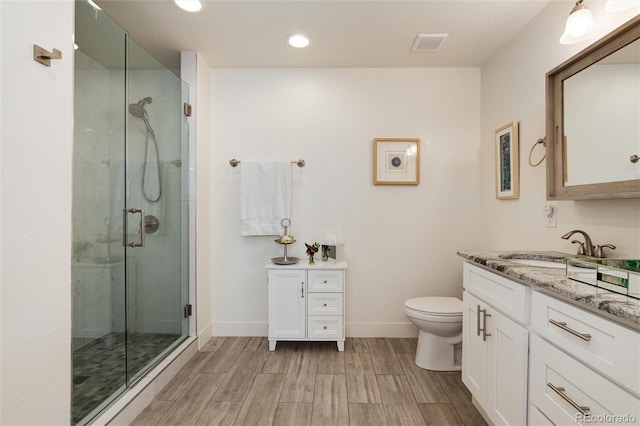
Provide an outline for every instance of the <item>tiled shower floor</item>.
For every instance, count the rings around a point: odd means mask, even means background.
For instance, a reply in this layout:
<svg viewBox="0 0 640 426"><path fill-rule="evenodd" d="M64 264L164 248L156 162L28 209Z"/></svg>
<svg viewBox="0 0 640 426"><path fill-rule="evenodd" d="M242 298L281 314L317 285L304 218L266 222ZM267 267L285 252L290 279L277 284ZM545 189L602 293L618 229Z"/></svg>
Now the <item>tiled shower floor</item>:
<svg viewBox="0 0 640 426"><path fill-rule="evenodd" d="M170 345L182 336L174 334L135 333L129 333L127 337L127 348L125 352L125 332L114 332L97 339L73 351L73 380L72 413L73 425L78 423L105 400L126 383L126 375L125 366L128 362L130 374L138 372Z"/></svg>

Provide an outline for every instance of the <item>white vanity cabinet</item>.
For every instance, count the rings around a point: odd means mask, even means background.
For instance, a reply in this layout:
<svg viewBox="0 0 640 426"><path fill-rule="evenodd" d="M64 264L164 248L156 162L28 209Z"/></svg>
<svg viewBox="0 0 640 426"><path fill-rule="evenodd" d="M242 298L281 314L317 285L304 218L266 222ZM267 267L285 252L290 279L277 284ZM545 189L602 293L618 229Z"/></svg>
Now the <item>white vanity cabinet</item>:
<svg viewBox="0 0 640 426"><path fill-rule="evenodd" d="M464 267L462 368L462 381L471 392L476 402L495 425L526 425L527 417L528 329L527 329L530 298L529 288L465 262Z"/></svg>
<svg viewBox="0 0 640 426"><path fill-rule="evenodd" d="M337 341L338 351L343 351L345 338L344 325L344 295L346 262L319 262L313 265L299 264L286 266L267 264L268 282L268 328L269 350L274 351L278 340Z"/></svg>
<svg viewBox="0 0 640 426"><path fill-rule="evenodd" d="M602 317L541 293L534 292L532 303L532 331L530 359L531 367L529 425L552 424L582 424L587 423L610 424L639 424L640 416L640 334Z"/></svg>

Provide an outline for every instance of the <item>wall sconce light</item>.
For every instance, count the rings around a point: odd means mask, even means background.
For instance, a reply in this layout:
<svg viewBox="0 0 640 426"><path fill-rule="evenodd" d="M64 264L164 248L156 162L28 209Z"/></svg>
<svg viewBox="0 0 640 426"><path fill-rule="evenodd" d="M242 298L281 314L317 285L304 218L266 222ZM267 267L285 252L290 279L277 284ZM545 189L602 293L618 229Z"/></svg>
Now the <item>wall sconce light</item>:
<svg viewBox="0 0 640 426"><path fill-rule="evenodd" d="M590 10L583 4L583 0L578 0L571 11L566 23L565 31L560 38L559 42L562 44L571 44L586 40L592 35L588 31L593 25L593 16Z"/></svg>

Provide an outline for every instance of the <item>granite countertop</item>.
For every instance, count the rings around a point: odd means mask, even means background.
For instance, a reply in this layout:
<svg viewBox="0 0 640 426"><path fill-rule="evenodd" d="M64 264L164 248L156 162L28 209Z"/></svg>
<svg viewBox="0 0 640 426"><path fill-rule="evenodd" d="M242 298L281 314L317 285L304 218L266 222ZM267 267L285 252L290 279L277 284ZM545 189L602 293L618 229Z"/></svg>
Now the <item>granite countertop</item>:
<svg viewBox="0 0 640 426"><path fill-rule="evenodd" d="M577 256L553 251L513 251L493 252L471 251L458 251L458 255L462 257L467 261L529 286L533 289L550 294L632 328L640 331L640 300L572 280L566 278L566 269L545 268L514 263L508 259L529 259L551 261L563 263L569 258L577 258Z"/></svg>

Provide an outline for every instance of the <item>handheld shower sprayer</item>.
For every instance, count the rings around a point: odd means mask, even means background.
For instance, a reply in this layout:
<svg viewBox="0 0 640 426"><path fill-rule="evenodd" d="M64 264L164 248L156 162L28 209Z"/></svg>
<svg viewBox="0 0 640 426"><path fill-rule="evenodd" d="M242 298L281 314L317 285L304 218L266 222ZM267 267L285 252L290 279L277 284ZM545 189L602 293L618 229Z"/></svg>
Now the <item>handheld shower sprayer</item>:
<svg viewBox="0 0 640 426"><path fill-rule="evenodd" d="M137 118L146 119L148 118L148 114L145 108L145 104L152 104L152 97L146 97L141 99L137 103L133 103L129 104L128 110L131 115Z"/></svg>
<svg viewBox="0 0 640 426"><path fill-rule="evenodd" d="M160 199L162 192L162 182L160 166L160 156L156 136L150 123L148 113L145 107L146 104L152 104L152 97L146 97L139 100L138 102L129 104L128 109L129 113L134 117L142 119L147 129L145 141L145 155L143 168L142 185L142 193L145 199L150 202L156 202ZM148 194L146 189L147 171L149 164L148 158L150 145L149 138L152 141L156 156L155 157L155 166L157 170L157 175L158 193L156 198L149 194Z"/></svg>

